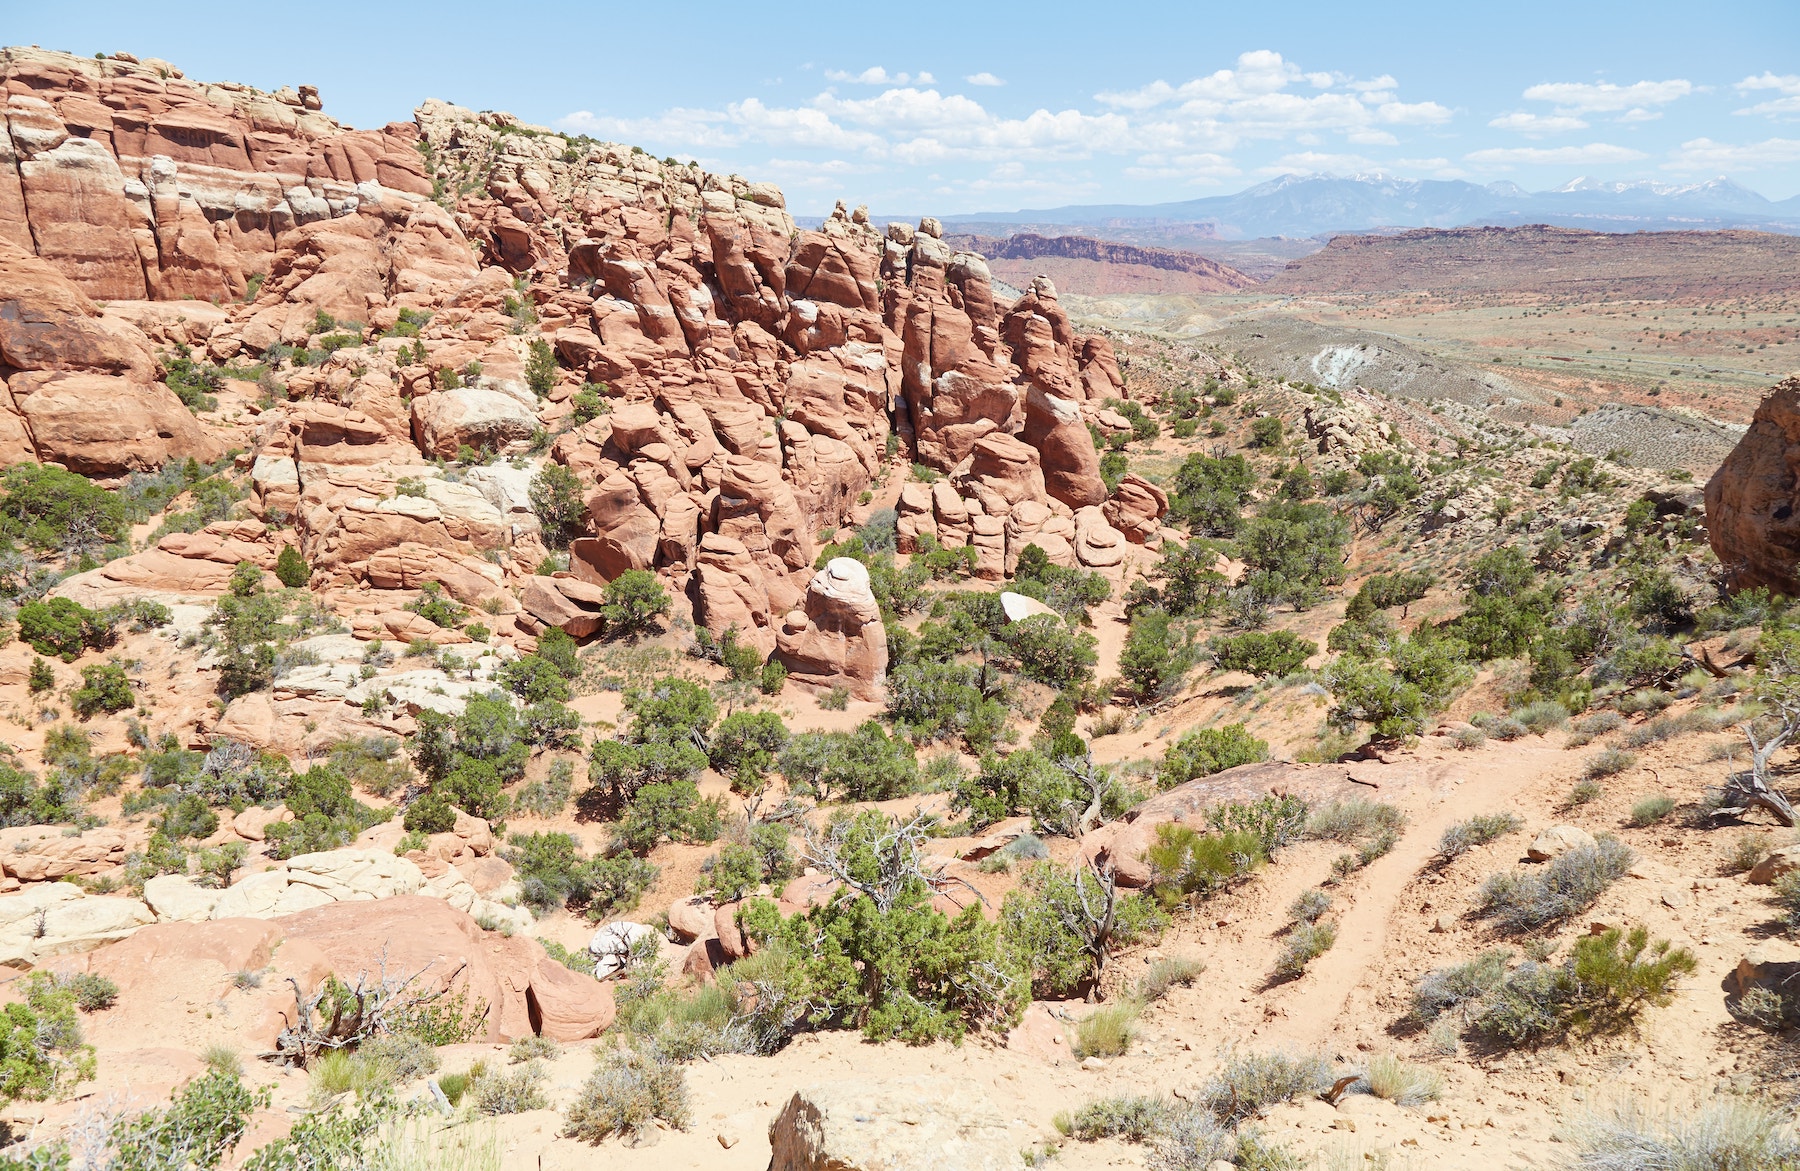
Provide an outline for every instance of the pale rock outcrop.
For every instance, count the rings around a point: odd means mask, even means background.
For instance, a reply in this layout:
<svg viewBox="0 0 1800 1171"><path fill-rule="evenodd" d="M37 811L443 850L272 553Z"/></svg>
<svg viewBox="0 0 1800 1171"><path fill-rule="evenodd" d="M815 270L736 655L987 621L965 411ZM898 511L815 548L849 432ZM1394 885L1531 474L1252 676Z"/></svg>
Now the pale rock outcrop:
<svg viewBox="0 0 1800 1171"><path fill-rule="evenodd" d="M888 653L886 634L879 607L871 591L867 567L850 558L835 558L813 576L806 593L804 612L790 612L778 637L776 655L788 670L789 680L813 689L845 688L860 699L877 700L884 696Z"/></svg>

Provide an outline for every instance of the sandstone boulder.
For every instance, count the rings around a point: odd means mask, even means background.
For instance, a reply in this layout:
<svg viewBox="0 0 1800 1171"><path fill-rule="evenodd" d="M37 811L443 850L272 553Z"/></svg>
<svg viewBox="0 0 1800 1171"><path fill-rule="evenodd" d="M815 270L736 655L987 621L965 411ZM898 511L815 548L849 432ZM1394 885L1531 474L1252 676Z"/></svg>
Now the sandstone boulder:
<svg viewBox="0 0 1800 1171"><path fill-rule="evenodd" d="M1800 594L1800 486L1792 470L1800 458L1800 377L1790 377L1776 386L1757 407L1751 425L1707 483L1704 495L1707 537L1733 589L1764 587L1790 596Z"/></svg>
<svg viewBox="0 0 1800 1171"><path fill-rule="evenodd" d="M1591 846L1595 843L1593 836L1579 827L1564 825L1548 827L1538 834L1528 847L1527 856L1534 861L1547 861L1579 847Z"/></svg>
<svg viewBox="0 0 1800 1171"><path fill-rule="evenodd" d="M420 396L413 400L412 417L415 437L421 450L432 456L451 458L462 447L508 455L529 451L531 439L540 426L536 414L518 400L499 391L477 387L462 387Z"/></svg>
<svg viewBox="0 0 1800 1171"><path fill-rule="evenodd" d="M1746 879L1750 884L1770 885L1783 875L1800 869L1800 845L1789 845L1777 848L1757 863L1746 875Z"/></svg>
<svg viewBox="0 0 1800 1171"><path fill-rule="evenodd" d="M786 624L777 639L777 655L789 672L789 680L814 689L845 688L859 698L875 700L884 696L888 655L886 634L878 605L871 590L867 567L850 558L834 558L814 576L807 589L803 622Z"/></svg>

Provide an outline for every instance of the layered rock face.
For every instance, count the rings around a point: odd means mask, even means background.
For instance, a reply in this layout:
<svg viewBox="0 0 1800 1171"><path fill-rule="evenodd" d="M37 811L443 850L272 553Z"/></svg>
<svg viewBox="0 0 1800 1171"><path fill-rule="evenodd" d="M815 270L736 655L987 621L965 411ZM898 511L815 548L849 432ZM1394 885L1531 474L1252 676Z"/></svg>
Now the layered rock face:
<svg viewBox="0 0 1800 1171"><path fill-rule="evenodd" d="M379 131L348 130L320 112L317 95L191 83L167 63L10 50L0 54L6 105L0 148L0 453L108 476L225 449L156 379L178 344L215 364L265 362L278 375L247 430L253 514L268 528L150 549L70 588L105 594L141 581L204 594L221 585L221 549L266 567L283 541L297 541L319 587L413 590L430 583L497 616L499 636L527 638L553 624L582 637L597 632L603 585L632 568L662 574L700 623L790 661L798 680L877 694L886 639L846 583L819 587L814 534L866 519L865 497L885 471L916 459L949 474L932 487L909 485L901 502L903 546L972 547L979 576L1001 578L1033 542L1060 564L1117 567L1129 543L1155 542L1163 500L1138 483L1110 502L1087 421L1124 385L1107 341L1075 332L1046 279L1010 308L996 301L985 261L945 246L938 223L875 225L840 206L819 231L797 231L778 189L434 101ZM584 504L564 573L536 576L547 549L530 488L546 458L573 472ZM474 451L512 459L447 474L439 463ZM584 424L570 418L584 385Z"/></svg>
<svg viewBox="0 0 1800 1171"><path fill-rule="evenodd" d="M5 124L0 129L0 233L52 262L90 296L105 299L229 299L243 296L249 276L268 271L283 232L344 212L376 187L418 195L431 195L412 123L395 123L380 131L349 132L319 111L319 103L288 90L269 95L241 85L191 83L173 65L121 55L97 60L24 48L0 50L0 81L5 91Z"/></svg>
<svg viewBox="0 0 1800 1171"><path fill-rule="evenodd" d="M1762 587L1791 596L1800 595L1800 378L1790 378L1777 385L1757 408L1751 426L1704 488L1708 539L1733 589Z"/></svg>

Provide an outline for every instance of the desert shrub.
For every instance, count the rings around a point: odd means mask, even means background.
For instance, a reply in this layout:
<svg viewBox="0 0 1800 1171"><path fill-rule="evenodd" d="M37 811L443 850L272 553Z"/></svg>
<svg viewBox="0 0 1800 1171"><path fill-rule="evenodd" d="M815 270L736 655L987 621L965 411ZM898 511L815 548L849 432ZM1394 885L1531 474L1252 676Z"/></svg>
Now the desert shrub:
<svg viewBox="0 0 1800 1171"><path fill-rule="evenodd" d="M1509 812L1477 815L1448 827L1440 838L1436 852L1439 863L1447 863L1478 846L1487 844L1506 834L1522 828L1524 821L1518 815Z"/></svg>
<svg viewBox="0 0 1800 1171"><path fill-rule="evenodd" d="M1228 886L1261 865L1268 857L1261 840L1253 833L1241 830L1212 834L1202 834L1178 823L1168 822L1157 825L1154 841L1143 855L1150 866L1153 892L1166 906L1192 896L1204 898Z"/></svg>
<svg viewBox="0 0 1800 1171"><path fill-rule="evenodd" d="M1277 1052L1262 1054L1241 1053L1229 1056L1219 1071L1206 1082L1200 1091L1199 1104L1222 1123L1232 1125L1254 1116L1270 1106L1312 1094L1330 1086L1334 1080L1328 1060L1319 1054L1295 1055Z"/></svg>
<svg viewBox="0 0 1800 1171"><path fill-rule="evenodd" d="M32 600L20 606L15 615L19 639L42 655L59 657L65 662L72 662L87 648L101 649L113 642L113 631L102 614L87 609L67 598L58 597L47 600Z"/></svg>
<svg viewBox="0 0 1800 1171"><path fill-rule="evenodd" d="M1601 834L1592 845L1580 845L1533 869L1493 875L1483 884L1478 895L1477 913L1495 919L1505 931L1522 931L1556 923L1589 908L1611 884L1625 875L1635 859L1633 852L1611 835Z"/></svg>
<svg viewBox="0 0 1800 1171"><path fill-rule="evenodd" d="M961 662L908 661L889 672L887 714L897 733L917 742L960 741L974 753L990 751L1005 727L1011 712L1001 700L1004 690L993 673L975 665Z"/></svg>
<svg viewBox="0 0 1800 1171"><path fill-rule="evenodd" d="M681 1066L632 1049L615 1049L600 1057L600 1064L579 1090L567 1113L568 1134L592 1145L615 1133L632 1140L658 1120L677 1130L685 1130L691 1121L691 1100Z"/></svg>
<svg viewBox="0 0 1800 1171"><path fill-rule="evenodd" d="M1679 976L1695 971L1698 963L1691 952L1660 939L1652 946L1647 929L1639 925L1627 935L1616 928L1575 940L1566 963L1556 966L1529 961L1516 969L1488 997L1471 1024L1492 1043L1509 1047L1541 1043L1569 1035L1616 1031L1633 1025L1644 1009L1669 1003Z"/></svg>
<svg viewBox="0 0 1800 1171"><path fill-rule="evenodd" d="M1295 979L1303 974L1308 964L1333 946L1336 938L1336 924L1329 921L1298 923L1286 934L1273 971L1278 979Z"/></svg>
<svg viewBox="0 0 1800 1171"><path fill-rule="evenodd" d="M1147 608L1134 614L1119 662L1122 689L1136 702L1145 703L1171 695L1178 691L1198 658L1193 633L1176 624L1167 611Z"/></svg>
<svg viewBox="0 0 1800 1171"><path fill-rule="evenodd" d="M1576 1151L1568 1166L1579 1171L1646 1171L1665 1168L1671 1171L1775 1171L1800 1165L1800 1139L1785 1116L1753 1099L1732 1097L1697 1108L1654 1115L1640 1100L1623 1101L1607 1114L1594 1114L1572 1126L1569 1137Z"/></svg>
<svg viewBox="0 0 1800 1171"><path fill-rule="evenodd" d="M1183 958L1165 958L1152 962L1146 974L1131 985L1131 998L1145 1004L1160 1000L1173 987L1191 985L1205 970L1205 964L1199 961Z"/></svg>
<svg viewBox="0 0 1800 1171"><path fill-rule="evenodd" d="M1543 700L1522 706L1513 711L1512 717L1534 734L1542 735L1546 731L1567 726L1570 714L1561 704L1551 700Z"/></svg>
<svg viewBox="0 0 1800 1171"><path fill-rule="evenodd" d="M999 638L1018 665L1019 673L1028 678L1057 688L1090 681L1098 659L1095 636L1084 631L1070 629L1061 619L1052 615L1037 615L1007 626Z"/></svg>
<svg viewBox="0 0 1800 1171"><path fill-rule="evenodd" d="M1077 1056L1085 1058L1090 1056L1103 1057L1121 1056L1127 1052L1135 1035L1140 1006L1129 1000L1112 1003L1095 1009L1076 1023L1074 1048Z"/></svg>
<svg viewBox="0 0 1800 1171"><path fill-rule="evenodd" d="M1260 678L1289 675L1303 667L1307 659L1319 650L1316 644L1286 631L1264 632L1253 631L1236 635L1215 637L1207 645L1219 670L1246 672Z"/></svg>
<svg viewBox="0 0 1800 1171"><path fill-rule="evenodd" d="M1764 834L1743 834L1731 842L1721 857L1721 869L1728 875L1742 874L1750 870L1768 854L1772 847L1772 840Z"/></svg>
<svg viewBox="0 0 1800 1171"><path fill-rule="evenodd" d="M1143 1095L1125 1095L1088 1102L1073 1112L1058 1113L1054 1124L1061 1133L1081 1141L1090 1141L1112 1137L1139 1143L1146 1143L1164 1131L1176 1105L1166 1097Z"/></svg>
<svg viewBox="0 0 1800 1171"><path fill-rule="evenodd" d="M1070 618L1085 615L1087 609L1105 602L1110 597L1111 587L1104 574L1056 566L1038 546L1028 544L1021 554L1015 569L1012 591L1042 600L1063 616Z"/></svg>
<svg viewBox="0 0 1800 1171"><path fill-rule="evenodd" d="M1307 838L1354 844L1372 838L1388 830L1397 831L1405 825L1406 817L1396 806L1360 798L1352 798L1334 801L1313 811L1307 822Z"/></svg>
<svg viewBox="0 0 1800 1171"><path fill-rule="evenodd" d="M1332 904L1331 896L1325 892L1316 888L1310 888L1301 893L1288 908L1288 916L1295 922L1308 924L1319 920Z"/></svg>
<svg viewBox="0 0 1800 1171"><path fill-rule="evenodd" d="M654 574L647 570L634 569L625 571L606 585L601 610L608 637L637 637L653 630L658 619L667 613L669 602L668 595Z"/></svg>
<svg viewBox="0 0 1800 1171"><path fill-rule="evenodd" d="M0 536L42 552L65 551L77 554L122 540L129 529L130 519L125 498L81 476L58 467L20 462L0 472Z"/></svg>
<svg viewBox="0 0 1800 1171"><path fill-rule="evenodd" d="M535 1060L553 1060L561 1055L562 1049L554 1040L537 1034L530 1034L517 1039L508 1047L508 1061L513 1065Z"/></svg>
<svg viewBox="0 0 1800 1171"><path fill-rule="evenodd" d="M417 1036L410 1034L380 1034L366 1040L359 1045L357 1052L365 1058L386 1064L392 1071L394 1079L399 1082L406 1082L434 1073L441 1065L434 1048Z"/></svg>
<svg viewBox="0 0 1800 1171"><path fill-rule="evenodd" d="M1778 877L1772 885L1771 892L1771 900L1782 913L1782 921L1792 930L1800 927L1800 876L1800 871L1791 871Z"/></svg>
<svg viewBox="0 0 1800 1171"><path fill-rule="evenodd" d="M1364 1077L1370 1094L1404 1107L1418 1106L1438 1099L1443 1093L1443 1077L1437 1071L1401 1060L1391 1055L1380 1055L1369 1060Z"/></svg>
<svg viewBox="0 0 1800 1171"><path fill-rule="evenodd" d="M1217 537L1232 537L1240 524L1240 509L1257 483L1256 473L1244 457L1235 453L1217 458L1196 454L1188 456L1174 477L1170 493L1170 516L1180 523L1186 523L1198 534Z"/></svg>
<svg viewBox="0 0 1800 1171"><path fill-rule="evenodd" d="M595 919L630 911L655 880L657 868L645 860L625 854L587 858L572 834L554 832L511 835L503 857L514 865L518 876L521 900L540 915L564 907L585 911Z"/></svg>
<svg viewBox="0 0 1800 1171"><path fill-rule="evenodd" d="M1597 778L1588 777L1576 783L1565 797L1564 804L1570 808L1589 803L1601 797L1605 791Z"/></svg>
<svg viewBox="0 0 1800 1171"><path fill-rule="evenodd" d="M1402 571L1389 575L1376 574L1366 579L1347 605L1346 618L1358 618L1371 611L1407 605L1422 598L1435 582L1433 575L1424 571Z"/></svg>
<svg viewBox="0 0 1800 1171"><path fill-rule="evenodd" d="M851 732L813 732L793 736L780 750L774 764L797 792L833 801L882 800L915 791L918 785L917 759L912 749L899 736L891 736L876 722L870 719Z"/></svg>
<svg viewBox="0 0 1800 1171"><path fill-rule="evenodd" d="M1018 886L1006 896L1001 913L1001 927L1006 946L1019 963L1030 972L1032 987L1045 997L1084 994L1097 984L1114 950L1159 933L1168 921L1153 902L1133 892L1111 890L1111 915L1096 919L1088 913L1108 904L1108 884L1086 867L1065 868L1046 861L1027 868Z"/></svg>
<svg viewBox="0 0 1800 1171"><path fill-rule="evenodd" d="M72 690L69 697L72 710L83 721L98 713L113 713L131 708L136 702L130 681L123 668L113 664L89 665L82 668L83 685Z"/></svg>
<svg viewBox="0 0 1800 1171"><path fill-rule="evenodd" d="M0 762L0 825L13 826L52 824L74 820L80 813L79 797L67 791L65 785L52 781L40 784L32 775Z"/></svg>
<svg viewBox="0 0 1800 1171"><path fill-rule="evenodd" d="M711 767L722 776L732 778L741 775L758 780L773 767L777 758L789 741L789 731L778 715L772 712L740 711L727 716L709 737L708 754ZM752 792L757 786L752 783L740 784L734 780L734 787Z"/></svg>
<svg viewBox="0 0 1800 1171"><path fill-rule="evenodd" d="M277 559L275 574L284 586L290 588L301 588L306 586L310 578L311 568L294 545L284 545Z"/></svg>
<svg viewBox="0 0 1800 1171"><path fill-rule="evenodd" d="M1587 778L1596 780L1618 775L1635 767L1637 759L1634 754L1618 749L1606 749L1590 758L1584 767L1584 774Z"/></svg>
<svg viewBox="0 0 1800 1171"><path fill-rule="evenodd" d="M1503 717L1476 717L1479 727L1490 738L1504 742L1510 742L1522 738L1530 733L1528 726L1521 721L1510 716Z"/></svg>
<svg viewBox="0 0 1800 1171"><path fill-rule="evenodd" d="M1676 804L1675 798L1665 794L1645 796L1634 804L1630 812L1628 820L1631 825L1638 828L1643 828L1657 823L1674 811Z"/></svg>
<svg viewBox="0 0 1800 1171"><path fill-rule="evenodd" d="M390 1092L396 1079L392 1066L363 1052L336 1048L323 1054L308 1065L310 1089L314 1100L322 1105L330 1099L353 1091L359 1098L369 1099Z"/></svg>
<svg viewBox="0 0 1800 1171"><path fill-rule="evenodd" d="M1432 1022L1445 1013L1473 1006L1501 985L1507 977L1507 964L1513 953L1504 949L1494 949L1464 963L1431 971L1419 980L1412 994L1412 1016L1420 1022Z"/></svg>
<svg viewBox="0 0 1800 1171"><path fill-rule="evenodd" d="M1608 734L1624 726L1625 721L1617 711L1600 711L1574 722L1574 731L1578 734L1593 738Z"/></svg>
<svg viewBox="0 0 1800 1171"><path fill-rule="evenodd" d="M547 1076L541 1066L531 1063L515 1069L500 1071L487 1071L470 1085L466 1095L476 1113L491 1116L519 1113L549 1108L550 1103L543 1089Z"/></svg>
<svg viewBox="0 0 1800 1171"><path fill-rule="evenodd" d="M541 524L546 543L553 548L562 548L579 529L585 514L583 486L574 472L559 463L547 462L531 480L528 491L529 501Z"/></svg>
<svg viewBox="0 0 1800 1171"><path fill-rule="evenodd" d="M305 773L290 776L282 794L283 801L295 817L290 821L273 823L265 830L270 857L283 859L302 854L346 846L363 830L385 821L393 815L391 810L370 808L354 798L348 779L327 766L316 766Z"/></svg>
<svg viewBox="0 0 1800 1171"><path fill-rule="evenodd" d="M161 1171L166 1167L210 1171L222 1164L244 1134L252 1111L269 1106L268 1090L253 1092L242 1085L239 1071L213 1067L183 1086L168 1105L152 1108L126 1118L108 1117L106 1147L71 1152L67 1137L39 1145L26 1156L0 1158L0 1166L37 1171L74 1166L105 1167L110 1171ZM273 1171L263 1164L256 1171Z"/></svg>
<svg viewBox="0 0 1800 1171"><path fill-rule="evenodd" d="M1268 742L1248 734L1241 722L1214 728L1198 729L1187 733L1166 748L1163 760L1157 772L1158 788L1167 789L1244 764L1268 760Z"/></svg>
<svg viewBox="0 0 1800 1171"><path fill-rule="evenodd" d="M36 994L41 1004L50 995L66 994L75 1008L82 1012L93 1012L108 1009L116 1003L120 991L115 981L96 973L67 973L34 972L28 979L28 992Z"/></svg>
<svg viewBox="0 0 1800 1171"><path fill-rule="evenodd" d="M1098 823L1121 817L1133 799L1107 769L1094 764L1077 738L1068 737L1068 753L1053 745L1044 751L1034 748L983 757L978 774L960 780L952 797L952 809L968 810L972 826L984 826L1018 812L1027 813L1038 832L1076 836Z"/></svg>
<svg viewBox="0 0 1800 1171"><path fill-rule="evenodd" d="M1276 795L1270 794L1249 803L1235 802L1221 802L1207 807L1206 816L1208 826L1221 833L1246 832L1254 835L1264 854L1271 857L1281 848L1304 837L1309 815L1308 807L1302 799L1291 795Z"/></svg>
<svg viewBox="0 0 1800 1171"><path fill-rule="evenodd" d="M952 920L931 908L932 888L921 869L924 838L918 827L896 822L873 810L836 818L816 846L838 860L835 870L865 876L856 880L867 889L784 920L773 903L754 899L744 904L741 919L747 934L768 946L770 957L758 974L755 1013L746 1023L761 1051L770 1051L802 1028L859 1027L870 1040L899 1039L918 1044L960 1037L970 1029L1010 1027L1029 994L1015 967L1001 962L1000 933L973 905ZM857 964L868 977L848 976Z"/></svg>
<svg viewBox="0 0 1800 1171"><path fill-rule="evenodd" d="M557 666L535 654L527 654L501 667L496 676L497 681L508 690L530 704L548 700L562 702L572 698L567 679Z"/></svg>

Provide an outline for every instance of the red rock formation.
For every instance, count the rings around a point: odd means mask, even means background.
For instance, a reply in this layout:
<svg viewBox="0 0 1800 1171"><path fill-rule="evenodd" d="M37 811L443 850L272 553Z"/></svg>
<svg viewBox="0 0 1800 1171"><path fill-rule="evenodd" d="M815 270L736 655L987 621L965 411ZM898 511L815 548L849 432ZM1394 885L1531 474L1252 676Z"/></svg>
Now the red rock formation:
<svg viewBox="0 0 1800 1171"><path fill-rule="evenodd" d="M1705 486L1706 530L1711 545L1733 589L1763 587L1788 596L1800 595L1800 482L1795 473L1800 464L1800 378L1790 378L1777 385L1758 406L1750 427Z"/></svg>

